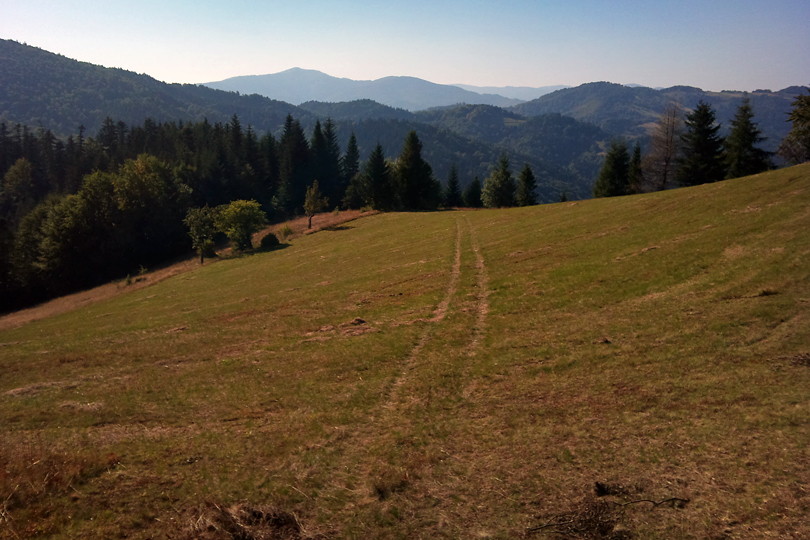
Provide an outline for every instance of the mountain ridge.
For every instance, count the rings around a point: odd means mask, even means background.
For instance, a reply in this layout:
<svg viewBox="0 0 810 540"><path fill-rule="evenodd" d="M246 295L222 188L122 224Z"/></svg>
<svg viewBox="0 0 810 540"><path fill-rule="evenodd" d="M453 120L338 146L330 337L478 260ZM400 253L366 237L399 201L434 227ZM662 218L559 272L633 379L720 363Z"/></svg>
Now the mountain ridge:
<svg viewBox="0 0 810 540"><path fill-rule="evenodd" d="M310 101L331 102L353 101L361 99L370 99L387 106L414 111L460 103L469 103L508 106L516 105L523 101L494 94L484 94L464 89L454 85L445 85L410 76L388 76L373 80L356 80L332 76L320 71L295 67L277 73L239 76L200 84L214 89L261 95L296 105Z"/></svg>

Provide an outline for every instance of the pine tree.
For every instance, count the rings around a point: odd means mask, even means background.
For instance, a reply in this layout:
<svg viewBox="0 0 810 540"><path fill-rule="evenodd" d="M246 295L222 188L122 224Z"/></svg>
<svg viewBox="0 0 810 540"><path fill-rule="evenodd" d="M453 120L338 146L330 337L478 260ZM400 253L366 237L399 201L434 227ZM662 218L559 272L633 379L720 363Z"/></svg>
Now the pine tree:
<svg viewBox="0 0 810 540"><path fill-rule="evenodd" d="M392 181L392 174L389 166L385 158L383 148L378 143L369 158L364 168L363 174L367 192L366 197L366 202L374 208L378 210L386 211L395 209L397 206L396 194L393 188Z"/></svg>
<svg viewBox="0 0 810 540"><path fill-rule="evenodd" d="M462 197L458 174L457 167L454 163L451 167L446 188L444 195L444 206L448 208L458 207L462 205Z"/></svg>
<svg viewBox="0 0 810 540"><path fill-rule="evenodd" d="M528 164L526 164L519 175L518 179L516 195L515 199L517 206L531 206L537 204L537 198L535 193L536 187L536 180L532 170Z"/></svg>
<svg viewBox="0 0 810 540"><path fill-rule="evenodd" d="M279 144L279 187L273 204L281 210L292 213L303 205L306 188L310 180L310 171L311 165L310 148L300 123L288 114Z"/></svg>
<svg viewBox="0 0 810 540"><path fill-rule="evenodd" d="M311 141L312 165L311 177L318 179L322 191L328 200L330 205L338 205L345 189L341 184L340 161L340 152L334 129L334 123L328 118L323 128L318 120L316 123Z"/></svg>
<svg viewBox="0 0 810 540"><path fill-rule="evenodd" d="M485 180L483 185L481 198L484 206L491 208L510 207L515 205L515 192L516 188L514 180L511 173L509 159L504 155L500 158L497 166Z"/></svg>
<svg viewBox="0 0 810 540"><path fill-rule="evenodd" d="M341 183L344 195L342 200L345 207L347 192L355 176L359 173L360 165L360 155L355 134L352 132L348 141L345 153L340 162L341 178Z"/></svg>
<svg viewBox="0 0 810 540"><path fill-rule="evenodd" d="M744 98L731 123L731 130L724 143L727 173L725 178L735 178L758 173L768 169L770 160L767 152L754 146L764 140L761 131L753 121L753 111L748 98Z"/></svg>
<svg viewBox="0 0 810 540"><path fill-rule="evenodd" d="M641 193L644 182L642 166L641 148L637 141L634 146L633 153L629 164L627 193L632 194Z"/></svg>
<svg viewBox="0 0 810 540"><path fill-rule="evenodd" d="M473 180L464 190L462 196L464 206L471 208L478 208L482 207L482 184L479 178L476 176Z"/></svg>
<svg viewBox="0 0 810 540"><path fill-rule="evenodd" d="M793 108L788 118L792 125L791 130L780 145L779 154L791 163L797 164L810 160L810 92L806 95L800 95L796 97L793 103Z"/></svg>
<svg viewBox="0 0 810 540"><path fill-rule="evenodd" d="M608 197L625 195L627 193L628 183L629 164L630 160L625 141L613 141L606 155L604 162L594 186L593 193L595 197Z"/></svg>
<svg viewBox="0 0 810 540"><path fill-rule="evenodd" d="M433 177L432 168L422 157L422 144L414 130L406 136L402 150L396 162L396 172L399 200L402 208L408 210L428 210L435 209L438 205L440 197L440 185Z"/></svg>
<svg viewBox="0 0 810 540"><path fill-rule="evenodd" d="M694 111L686 115L686 131L681 135L682 147L682 155L678 162L676 177L679 184L687 186L696 185L722 180L725 176L722 147L723 143L722 139L718 134L720 127L716 122L714 110L707 103L700 101Z"/></svg>

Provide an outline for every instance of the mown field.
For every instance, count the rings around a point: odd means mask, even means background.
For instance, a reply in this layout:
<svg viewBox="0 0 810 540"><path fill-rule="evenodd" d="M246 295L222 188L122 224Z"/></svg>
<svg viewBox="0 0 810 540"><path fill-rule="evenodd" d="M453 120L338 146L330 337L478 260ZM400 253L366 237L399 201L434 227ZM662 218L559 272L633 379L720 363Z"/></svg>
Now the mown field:
<svg viewBox="0 0 810 540"><path fill-rule="evenodd" d="M0 538L717 538L810 538L810 263L810 164L742 179L662 193L516 209L375 215L296 239L281 250L222 260L67 313L0 331Z"/></svg>

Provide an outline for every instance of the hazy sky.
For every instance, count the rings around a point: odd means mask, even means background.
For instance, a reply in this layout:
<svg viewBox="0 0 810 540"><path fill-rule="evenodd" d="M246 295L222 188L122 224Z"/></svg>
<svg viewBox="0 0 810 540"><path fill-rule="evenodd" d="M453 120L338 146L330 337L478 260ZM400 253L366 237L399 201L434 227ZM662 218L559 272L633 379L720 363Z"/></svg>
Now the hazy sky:
<svg viewBox="0 0 810 540"><path fill-rule="evenodd" d="M264 1L150 0L0 0L0 37L19 41L83 61L145 73L165 82L210 82L238 75L275 73L293 67L316 69L341 78L374 79L390 75L409 75L436 82L499 86L575 85L599 80L655 86L690 85L710 90L772 88L810 84L810 0L528 0L500 1L468 0L337 1L321 0Z"/></svg>

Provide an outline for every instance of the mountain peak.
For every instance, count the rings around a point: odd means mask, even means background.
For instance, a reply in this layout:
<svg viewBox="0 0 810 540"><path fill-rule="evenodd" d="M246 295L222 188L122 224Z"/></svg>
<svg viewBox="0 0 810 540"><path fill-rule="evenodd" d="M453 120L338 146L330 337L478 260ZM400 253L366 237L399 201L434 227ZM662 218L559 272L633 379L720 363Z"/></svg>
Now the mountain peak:
<svg viewBox="0 0 810 540"><path fill-rule="evenodd" d="M518 104L524 101L495 94L484 94L454 86L435 83L411 76L389 76L374 80L363 81L334 77L319 71L295 67L275 74L236 77L202 84L212 88L249 94L257 94L298 105L309 101L332 102L354 101L362 99L370 99L387 106L414 111L463 103L486 104L504 107Z"/></svg>

